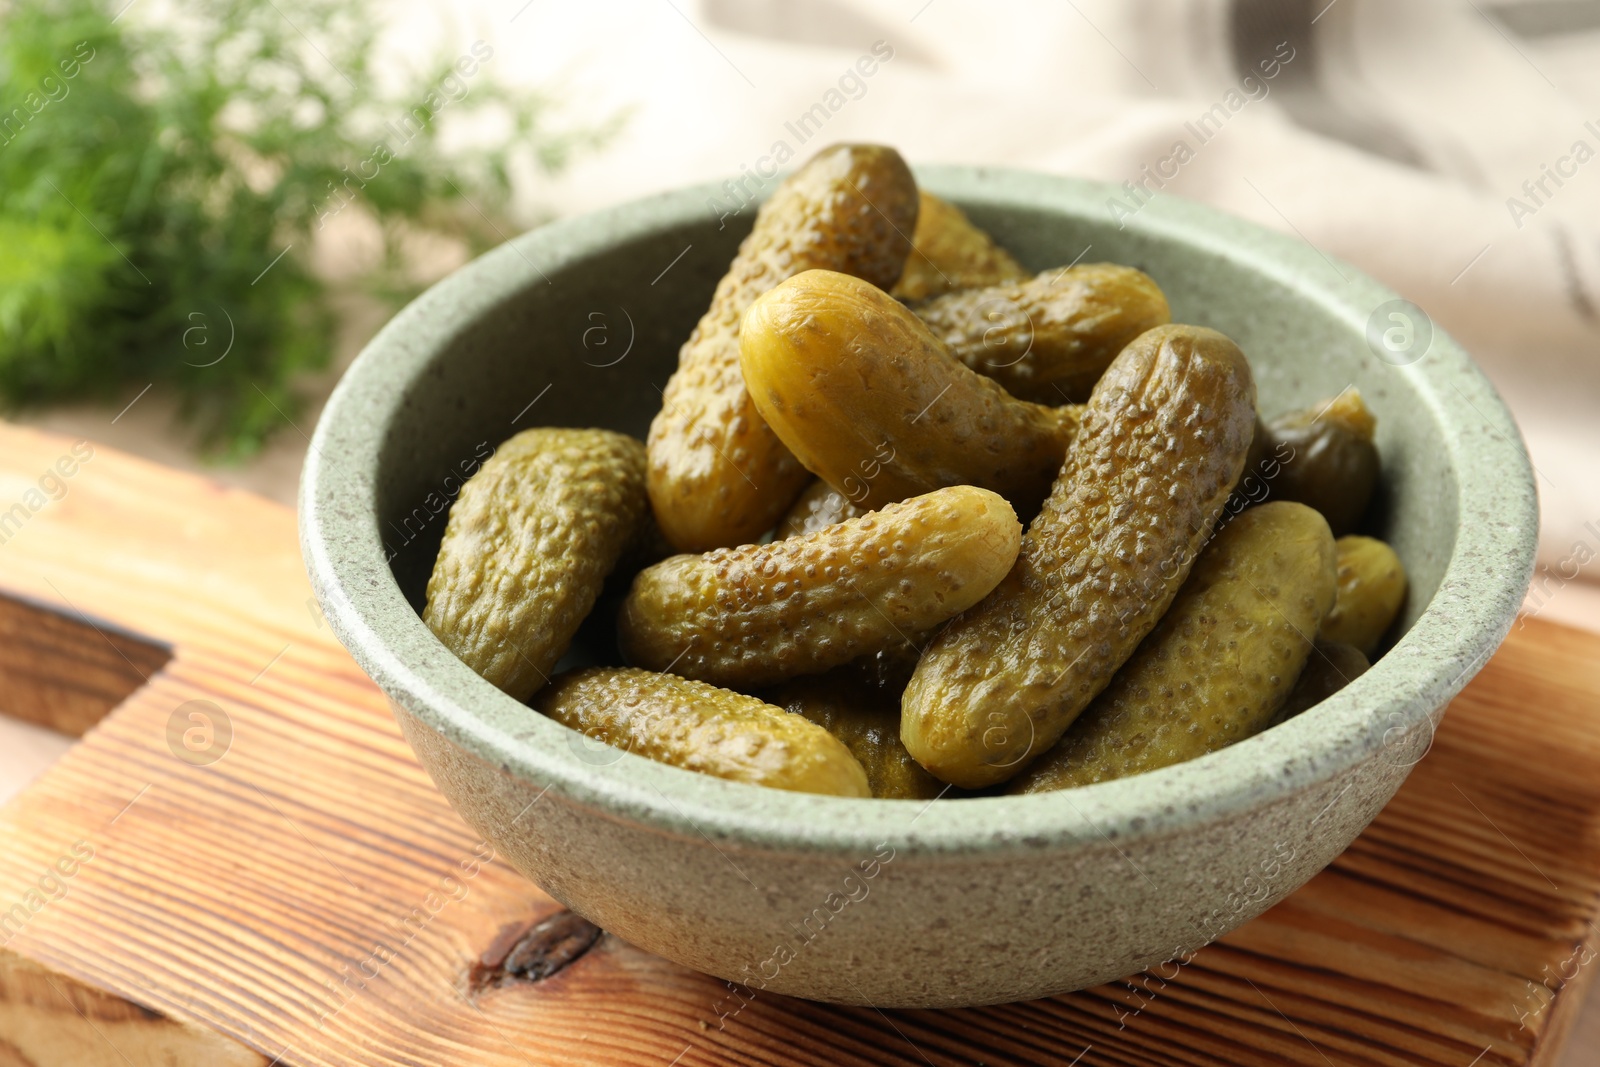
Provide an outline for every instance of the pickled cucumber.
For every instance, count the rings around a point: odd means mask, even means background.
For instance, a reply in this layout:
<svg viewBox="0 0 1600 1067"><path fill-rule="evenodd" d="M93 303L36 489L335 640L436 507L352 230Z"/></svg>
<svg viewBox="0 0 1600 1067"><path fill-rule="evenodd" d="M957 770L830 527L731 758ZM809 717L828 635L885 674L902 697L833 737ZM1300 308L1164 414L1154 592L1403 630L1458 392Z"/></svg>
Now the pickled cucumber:
<svg viewBox="0 0 1600 1067"><path fill-rule="evenodd" d="M1100 375L1125 345L1147 329L1170 323L1170 309L1162 291L1148 275L1131 267L1100 263L1047 271L1029 279L949 293L912 308L915 313L958 359L974 370L996 380L1017 398L1049 404L1085 401Z"/></svg>
<svg viewBox="0 0 1600 1067"><path fill-rule="evenodd" d="M895 707L899 708L899 699L909 681L922 652L931 642L940 627L935 627L929 630L908 633L905 638L874 654L856 659L849 666L863 682L879 690L892 690Z"/></svg>
<svg viewBox="0 0 1600 1067"><path fill-rule="evenodd" d="M711 305L680 352L678 369L669 381L649 435L649 493L654 512L667 539L680 551L698 551L755 541L778 521L810 477L764 422L750 400L739 366L740 318L755 298L788 276L822 266L860 276L879 286L893 285L905 263L918 210L917 189L908 168L895 150L874 145L837 145L824 150L785 181L759 211L754 227L717 287Z"/></svg>
<svg viewBox="0 0 1600 1067"><path fill-rule="evenodd" d="M631 664L743 689L832 668L892 646L978 602L1013 567L1022 532L1012 508L997 494L971 486L955 486L914 498L801 537L696 555L677 555L638 574L617 621L620 648Z"/></svg>
<svg viewBox="0 0 1600 1067"><path fill-rule="evenodd" d="M842 494L820 479L815 479L802 493L778 525L774 538L781 539L814 532L823 528L866 513L847 500Z"/></svg>
<svg viewBox="0 0 1600 1067"><path fill-rule="evenodd" d="M993 594L949 624L924 653L903 698L902 741L917 761L943 781L973 789L1006 780L1051 746L1106 684L1167 609L1208 535L1244 464L1255 416L1255 387L1245 356L1231 340L1212 330L1189 326L1162 326L1146 332L1124 349L1096 386L1050 498L1028 530L1017 564Z"/></svg>
<svg viewBox="0 0 1600 1067"><path fill-rule="evenodd" d="M997 382L979 375L957 361L913 314L874 285L834 272L812 269L781 283L753 303L743 323L741 364L755 405L768 423L801 462L857 506L869 509L946 486L966 484L992 489L1013 502L1019 512L1031 515L1048 491L1075 431L1081 407L1053 408L1014 399Z"/></svg>
<svg viewBox="0 0 1600 1067"><path fill-rule="evenodd" d="M1271 450L1274 446L1269 430L1258 416L1254 425L1251 443L1242 473L1227 504L1221 521L1226 522L1243 510L1265 500L1270 495L1271 481L1277 477L1280 465Z"/></svg>
<svg viewBox="0 0 1600 1067"><path fill-rule="evenodd" d="M1286 721L1329 698L1369 669L1370 663L1366 655L1351 645L1335 642L1329 642L1319 638L1314 644L1313 651L1288 697L1273 718L1273 725Z"/></svg>
<svg viewBox="0 0 1600 1067"><path fill-rule="evenodd" d="M1280 501L1251 509L1228 523L1204 549L1170 608L1128 661L1052 749L1008 784L1007 792L1022 793L1074 787L1150 771L1214 751L1264 730L1288 697L1312 654L1312 636L1333 604L1335 593L1335 544L1326 522L1313 508Z"/></svg>
<svg viewBox="0 0 1600 1067"><path fill-rule="evenodd" d="M763 701L694 680L637 669L599 667L566 672L555 679L531 701L536 710L586 736L656 761L723 778L786 790L854 797L870 796L866 772L847 748L824 728Z"/></svg>
<svg viewBox="0 0 1600 1067"><path fill-rule="evenodd" d="M818 724L843 743L864 768L873 797L897 799L931 799L946 794L950 787L939 781L912 760L899 739L899 690L876 687L863 679L851 665L819 675L791 680L766 694L769 701Z"/></svg>
<svg viewBox="0 0 1600 1067"><path fill-rule="evenodd" d="M1269 487L1270 499L1298 501L1313 507L1325 516L1336 537L1348 533L1359 523L1366 510L1379 475L1380 462L1374 439L1376 421L1357 390L1352 387L1329 399L1274 419L1269 425L1272 452L1282 463Z"/></svg>
<svg viewBox="0 0 1600 1067"><path fill-rule="evenodd" d="M920 301L952 290L989 285L1025 277L1027 272L985 233L974 225L961 210L943 199L925 191L920 194L920 208L912 241L913 247L899 281L892 288L891 295L906 302Z"/></svg>
<svg viewBox="0 0 1600 1067"><path fill-rule="evenodd" d="M452 507L427 589L423 620L449 649L487 680L518 700L525 700L546 682L624 551L638 542L646 510L644 445L631 437L601 430L535 428L508 439L464 486Z"/></svg>
<svg viewBox="0 0 1600 1067"><path fill-rule="evenodd" d="M1392 548L1380 540L1357 535L1349 535L1338 539L1338 594L1332 611L1322 624L1320 635L1324 640L1349 644L1370 658L1396 618L1406 598L1407 578L1404 567Z"/></svg>

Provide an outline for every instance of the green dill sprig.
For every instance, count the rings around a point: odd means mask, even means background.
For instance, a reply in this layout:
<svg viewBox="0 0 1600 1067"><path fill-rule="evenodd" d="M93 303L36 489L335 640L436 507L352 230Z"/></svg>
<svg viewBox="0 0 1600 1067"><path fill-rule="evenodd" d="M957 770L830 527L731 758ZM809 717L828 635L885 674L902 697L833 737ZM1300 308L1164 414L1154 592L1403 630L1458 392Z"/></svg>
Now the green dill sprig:
<svg viewBox="0 0 1600 1067"><path fill-rule="evenodd" d="M328 285L310 270L307 255L321 227L346 210L361 210L377 221L385 238L384 264L367 279L375 290L402 296L396 238L416 229L444 231L480 250L506 234L516 154L548 173L607 139L618 123L567 133L553 128L555 105L548 96L510 90L494 77L490 46L475 41L398 80L371 69L381 12L373 0L207 0L184 6L180 23L156 30L96 0L21 0L0 9L0 400L12 406L90 397L111 398L154 382L176 393L210 449L223 456L247 456L299 410L296 377L327 364L334 330ZM443 148L439 130L446 119L469 115L499 123L494 145Z"/></svg>

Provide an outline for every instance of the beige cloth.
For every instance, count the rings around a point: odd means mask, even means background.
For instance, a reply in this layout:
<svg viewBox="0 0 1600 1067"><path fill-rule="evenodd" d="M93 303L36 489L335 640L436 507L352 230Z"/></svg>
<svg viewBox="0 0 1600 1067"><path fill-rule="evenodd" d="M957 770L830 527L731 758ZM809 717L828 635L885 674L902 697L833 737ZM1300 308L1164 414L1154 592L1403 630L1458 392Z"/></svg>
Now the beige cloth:
<svg viewBox="0 0 1600 1067"><path fill-rule="evenodd" d="M643 0L564 8L538 0L503 35L507 53L575 56L587 107L634 106L627 133L606 155L583 164L553 190L561 210L586 210L689 182L754 170L781 139L803 154L824 141L871 138L896 144L911 160L1005 164L1121 182L1157 166L1183 138L1195 151L1164 188L1306 239L1399 289L1474 353L1516 412L1540 473L1546 562L1566 561L1585 538L1600 561L1600 542L1584 525L1600 518L1600 195L1600 163L1569 159L1578 140L1600 150L1600 31L1553 24L1549 4L1481 5L1434 0L1200 2L876 0ZM798 146L793 122L816 106L877 40L894 50L870 77L854 79L810 146ZM1244 83L1243 73L1292 52L1271 77ZM1192 125L1221 103L1224 110L1201 145ZM1544 168L1573 171L1559 188ZM1243 105L1227 111L1230 90ZM1507 208L1514 195L1530 210Z"/></svg>

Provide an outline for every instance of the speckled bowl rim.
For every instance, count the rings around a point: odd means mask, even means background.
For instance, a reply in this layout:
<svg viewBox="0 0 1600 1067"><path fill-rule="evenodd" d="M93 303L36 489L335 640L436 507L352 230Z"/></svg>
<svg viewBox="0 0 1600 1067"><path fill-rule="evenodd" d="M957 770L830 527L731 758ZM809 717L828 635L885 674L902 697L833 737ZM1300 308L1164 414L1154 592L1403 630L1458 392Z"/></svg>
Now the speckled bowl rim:
<svg viewBox="0 0 1600 1067"><path fill-rule="evenodd" d="M393 700L460 747L493 765L607 816L727 846L844 856L890 839L903 854L967 858L1179 833L1325 785L1416 731L1432 731L1436 712L1461 689L1508 632L1530 579L1537 536L1537 504L1532 472L1517 428L1501 400L1464 351L1438 330L1424 359L1393 371L1409 378L1440 428L1460 488L1455 549L1435 597L1398 644L1366 674L1306 715L1219 752L1157 772L1068 791L944 802L856 800L777 791L711 778L626 753L605 767L580 759L564 726L525 711L445 650L409 605L387 564L375 512L376 467L385 433L409 387L457 331L530 283L609 246L702 219L719 186L707 183L553 223L508 241L439 282L395 316L347 371L325 407L306 460L300 492L301 546L315 590L332 629L363 669ZM1336 279L1324 254L1313 247L1195 203L1164 195L1150 202L1126 225L1146 237L1184 243L1278 279L1360 333L1373 309L1397 295L1347 265ZM1011 169L938 166L915 170L925 187L966 205L1029 206L1086 218L1102 217L1113 186Z"/></svg>

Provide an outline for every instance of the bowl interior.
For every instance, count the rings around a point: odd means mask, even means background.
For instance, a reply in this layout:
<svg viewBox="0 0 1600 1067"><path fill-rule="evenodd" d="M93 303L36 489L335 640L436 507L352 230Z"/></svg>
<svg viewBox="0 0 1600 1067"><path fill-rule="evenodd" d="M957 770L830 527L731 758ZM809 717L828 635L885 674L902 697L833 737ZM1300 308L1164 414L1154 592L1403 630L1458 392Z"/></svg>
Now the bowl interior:
<svg viewBox="0 0 1600 1067"><path fill-rule="evenodd" d="M540 425L607 428L643 439L662 401L661 392L676 365L678 349L689 335L754 217L749 214L730 218L719 232L712 219L696 218L662 230L633 235L548 274L529 269L526 285L508 292L451 337L399 398L399 416L387 427L378 456L376 505L395 580L418 611L446 521L443 509L459 488L464 464L471 465L516 432Z"/></svg>
<svg viewBox="0 0 1600 1067"><path fill-rule="evenodd" d="M790 847L853 849L911 802L857 802L784 794L695 775L630 755L603 769L574 759L560 728L521 709L444 651L416 616L454 492L494 445L534 425L597 426L644 437L678 353L753 219L752 211L720 218L719 191L709 185L558 223L513 240L445 280L395 318L347 373L319 425L302 488L302 536L312 577L337 634L390 695L456 742L495 764L626 816ZM936 166L918 169L919 182L956 202L1032 270L1107 260L1144 268L1168 294L1175 321L1211 326L1238 340L1251 359L1266 417L1357 386L1376 414L1385 477L1365 530L1392 543L1408 569L1412 588L1391 654L1340 694L1282 727L1182 766L1062 794L954 801L917 823L916 838L933 851L959 851L1016 824L1018 840L1084 839L1125 826L1148 833L1302 788L1372 755L1397 728L1425 725L1505 634L1526 586L1537 527L1532 481L1515 425L1470 359L1439 331L1411 363L1382 360L1367 339L1369 322L1397 295L1304 244L1175 198L1158 198L1121 223L1105 207L1115 189L1095 183L1009 171ZM570 661L616 662L609 625L598 619L581 634Z"/></svg>

